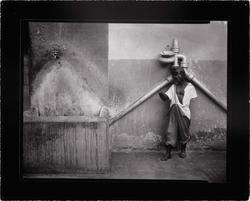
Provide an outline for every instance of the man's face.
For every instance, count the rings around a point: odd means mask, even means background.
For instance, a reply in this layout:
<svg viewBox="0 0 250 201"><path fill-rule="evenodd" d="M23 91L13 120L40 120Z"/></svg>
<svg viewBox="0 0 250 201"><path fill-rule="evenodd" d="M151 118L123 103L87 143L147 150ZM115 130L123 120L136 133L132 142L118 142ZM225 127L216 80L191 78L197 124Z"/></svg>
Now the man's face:
<svg viewBox="0 0 250 201"><path fill-rule="evenodd" d="M184 80L184 73L182 68L180 67L173 69L172 72L173 79L176 84L181 84Z"/></svg>

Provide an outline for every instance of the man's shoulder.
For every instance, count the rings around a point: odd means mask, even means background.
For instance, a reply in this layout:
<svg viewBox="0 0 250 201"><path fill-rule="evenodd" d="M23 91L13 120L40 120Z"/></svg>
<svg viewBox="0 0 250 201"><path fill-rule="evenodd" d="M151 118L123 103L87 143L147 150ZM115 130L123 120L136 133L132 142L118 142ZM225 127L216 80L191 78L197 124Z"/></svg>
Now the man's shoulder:
<svg viewBox="0 0 250 201"><path fill-rule="evenodd" d="M193 84L189 82L188 83L185 89L189 91L196 91L196 90Z"/></svg>
<svg viewBox="0 0 250 201"><path fill-rule="evenodd" d="M193 99L191 98L196 98L197 97L197 93L195 88L193 84L189 82L188 86L186 88L186 93L189 94L190 98Z"/></svg>
<svg viewBox="0 0 250 201"><path fill-rule="evenodd" d="M186 88L187 87L191 87L195 88L193 84L191 82L187 82Z"/></svg>

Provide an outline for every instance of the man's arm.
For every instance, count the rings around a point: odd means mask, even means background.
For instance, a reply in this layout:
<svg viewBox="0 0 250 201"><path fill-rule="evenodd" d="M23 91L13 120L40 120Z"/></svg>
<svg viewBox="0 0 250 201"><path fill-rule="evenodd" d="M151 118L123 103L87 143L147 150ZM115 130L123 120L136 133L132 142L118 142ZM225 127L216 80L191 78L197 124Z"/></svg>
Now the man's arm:
<svg viewBox="0 0 250 201"><path fill-rule="evenodd" d="M160 91L159 95L162 100L165 101L169 100L169 98L165 93L161 92Z"/></svg>
<svg viewBox="0 0 250 201"><path fill-rule="evenodd" d="M193 111L194 106L195 108L196 100L198 98L194 97L196 98L192 98L190 101L189 107L191 111L192 109Z"/></svg>

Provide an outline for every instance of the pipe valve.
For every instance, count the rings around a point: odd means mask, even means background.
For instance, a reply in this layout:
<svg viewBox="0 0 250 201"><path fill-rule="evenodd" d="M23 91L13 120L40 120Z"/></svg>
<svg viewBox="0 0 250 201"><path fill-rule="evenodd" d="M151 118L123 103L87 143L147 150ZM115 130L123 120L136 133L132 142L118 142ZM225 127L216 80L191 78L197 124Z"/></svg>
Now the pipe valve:
<svg viewBox="0 0 250 201"><path fill-rule="evenodd" d="M177 39L174 39L172 43L172 46L169 50L169 46L167 46L167 49L161 52L160 55L160 61L164 62L165 63L174 63L173 66L174 67L179 67L187 68L188 66L186 56L182 54L180 54L180 50L179 46L178 41ZM181 60L180 66L179 64L179 60Z"/></svg>

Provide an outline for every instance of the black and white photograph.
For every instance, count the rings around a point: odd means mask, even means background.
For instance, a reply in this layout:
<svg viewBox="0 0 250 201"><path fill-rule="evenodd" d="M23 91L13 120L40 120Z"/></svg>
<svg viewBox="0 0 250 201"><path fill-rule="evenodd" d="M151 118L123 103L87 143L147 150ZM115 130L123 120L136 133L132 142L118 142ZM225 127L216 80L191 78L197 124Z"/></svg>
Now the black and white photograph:
<svg viewBox="0 0 250 201"><path fill-rule="evenodd" d="M249 195L249 2L245 1L218 2L208 1L196 2L156 1L5 1L1 3L1 122L1 199L6 200L189 200L248 200Z"/></svg>
<svg viewBox="0 0 250 201"><path fill-rule="evenodd" d="M22 48L23 76L23 101L22 174L23 178L56 178L103 179L174 180L201 181L211 183L227 183L227 106L228 60L227 55L228 21L210 21L206 23L132 23L43 22L30 21L22 28L23 34Z"/></svg>

